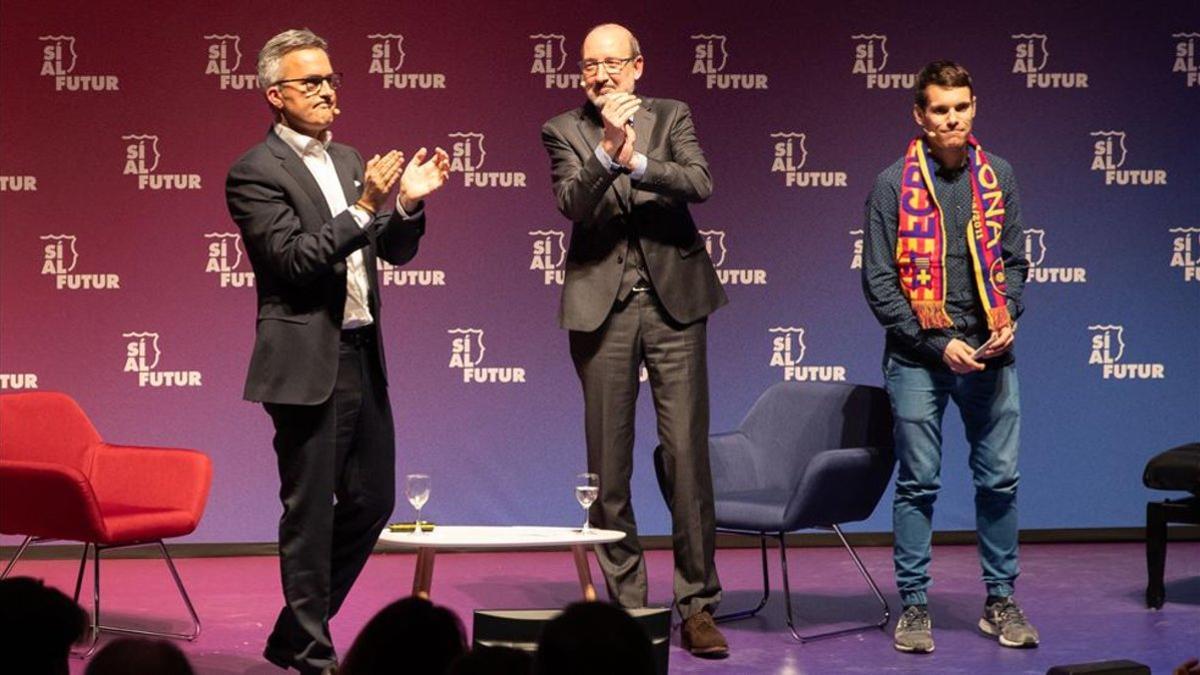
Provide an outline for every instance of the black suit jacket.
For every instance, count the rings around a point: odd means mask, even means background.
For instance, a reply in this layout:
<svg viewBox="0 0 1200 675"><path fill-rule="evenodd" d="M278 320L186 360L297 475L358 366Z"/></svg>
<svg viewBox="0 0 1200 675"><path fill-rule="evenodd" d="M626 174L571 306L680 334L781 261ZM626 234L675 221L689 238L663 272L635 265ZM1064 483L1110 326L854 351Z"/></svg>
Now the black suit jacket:
<svg viewBox="0 0 1200 675"><path fill-rule="evenodd" d="M688 106L680 101L642 97L642 107L634 117L635 149L648 157L648 167L640 181L631 181L627 175L608 171L594 154L604 132L600 116L591 103L553 118L542 127L542 141L550 156L553 184L559 210L573 225L565 266L565 280L558 321L564 329L594 331L605 321L617 297L630 235L638 237L652 282L665 310L678 322L690 323L706 316L728 301L686 204L705 201L712 192L711 175L696 137Z"/></svg>
<svg viewBox="0 0 1200 675"><path fill-rule="evenodd" d="M346 295L346 256L361 247L369 281L369 306L377 332L380 324L380 307L376 267L377 256L394 264L403 264L414 257L425 226L423 208L411 219L398 213L380 213L364 228L359 227L348 209L334 218L317 183L297 153L271 129L265 142L252 148L233 165L226 180L226 195L229 212L239 228L256 278L257 308L256 338L244 390L244 399L281 404L313 405L326 401L333 392L338 368L340 335ZM360 196L364 165L359 152L348 146L332 142L328 148L348 204L354 204ZM386 378L382 347L379 362ZM377 335L377 344L382 345L382 335Z"/></svg>

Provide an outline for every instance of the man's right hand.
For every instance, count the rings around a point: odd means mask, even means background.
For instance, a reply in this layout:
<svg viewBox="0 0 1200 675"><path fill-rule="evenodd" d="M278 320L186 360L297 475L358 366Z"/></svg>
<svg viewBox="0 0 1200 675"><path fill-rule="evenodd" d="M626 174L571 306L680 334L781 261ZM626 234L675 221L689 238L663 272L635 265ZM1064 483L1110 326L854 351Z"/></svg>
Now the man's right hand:
<svg viewBox="0 0 1200 675"><path fill-rule="evenodd" d="M604 135L602 141L602 150L615 160L626 140L626 124L638 109L641 103L640 99L631 94L623 92L613 92L604 96L604 104L600 110L604 126Z"/></svg>
<svg viewBox="0 0 1200 675"><path fill-rule="evenodd" d="M403 153L397 150L393 150L382 156L376 155L367 162L364 174L363 192L358 201L359 204L369 208L372 213L376 213L382 209L387 202L388 195L400 177L405 158Z"/></svg>
<svg viewBox="0 0 1200 675"><path fill-rule="evenodd" d="M985 370L985 366L973 357L974 350L968 344L962 340L956 338L950 340L943 353L942 359L951 370L957 374L966 374L972 372Z"/></svg>

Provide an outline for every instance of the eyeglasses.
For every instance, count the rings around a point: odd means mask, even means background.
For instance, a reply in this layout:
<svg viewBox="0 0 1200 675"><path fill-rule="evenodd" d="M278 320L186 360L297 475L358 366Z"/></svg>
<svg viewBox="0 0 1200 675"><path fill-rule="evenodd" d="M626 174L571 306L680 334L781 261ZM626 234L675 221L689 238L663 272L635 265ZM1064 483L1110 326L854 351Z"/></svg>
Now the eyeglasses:
<svg viewBox="0 0 1200 675"><path fill-rule="evenodd" d="M338 89L342 83L342 73L333 73L326 76L313 76L305 78L295 78L276 81L272 86L287 84L293 84L306 96L313 96L318 94L321 90L324 84L328 84L332 91Z"/></svg>
<svg viewBox="0 0 1200 675"><path fill-rule="evenodd" d="M578 62L578 65L584 75L594 75L602 64L608 74L618 74L625 66L625 65L636 60L638 56L626 58L609 58L601 60L586 59Z"/></svg>

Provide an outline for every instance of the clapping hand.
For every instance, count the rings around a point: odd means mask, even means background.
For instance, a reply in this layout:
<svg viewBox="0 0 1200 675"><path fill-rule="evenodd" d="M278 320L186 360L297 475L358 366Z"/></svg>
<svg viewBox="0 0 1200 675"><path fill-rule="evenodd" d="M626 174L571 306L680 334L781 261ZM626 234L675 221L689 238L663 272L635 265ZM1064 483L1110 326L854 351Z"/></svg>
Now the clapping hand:
<svg viewBox="0 0 1200 675"><path fill-rule="evenodd" d="M404 165L404 154L397 150L392 150L381 157L378 153L368 161L365 168L363 191L358 201L358 205L371 213L376 213L385 205L387 197L394 185L401 175L401 169Z"/></svg>
<svg viewBox="0 0 1200 675"><path fill-rule="evenodd" d="M440 147L436 148L433 154L426 160L428 153L426 148L423 147L417 151L400 176L400 206L405 212L412 213L418 202L443 185L448 177L450 169L449 157L446 151Z"/></svg>
<svg viewBox="0 0 1200 675"><path fill-rule="evenodd" d="M602 105L600 111L604 126L603 150L616 160L620 161L621 156L625 154L628 145L628 155L632 157L632 128L627 124L641 105L641 100L633 95L625 92L611 92L602 97Z"/></svg>

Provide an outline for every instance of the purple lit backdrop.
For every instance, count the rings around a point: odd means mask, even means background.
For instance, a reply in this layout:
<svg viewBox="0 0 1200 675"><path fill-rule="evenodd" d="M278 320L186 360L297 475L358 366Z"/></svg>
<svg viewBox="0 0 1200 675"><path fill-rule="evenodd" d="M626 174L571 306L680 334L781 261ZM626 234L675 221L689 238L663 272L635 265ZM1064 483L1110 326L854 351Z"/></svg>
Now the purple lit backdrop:
<svg viewBox="0 0 1200 675"><path fill-rule="evenodd" d="M1024 407L1021 508L1023 527L1115 527L1142 523L1141 466L1151 453L1200 436L1200 355L1196 352L1200 282L1200 148L1195 129L1200 91L1200 9L1190 1L1156 3L1153 12L1123 3L969 5L953 19L869 3L754 3L713 7L670 1L616 15L551 3L339 3L297 2L288 16L251 2L175 6L54 2L2 9L0 82L6 94L0 125L0 384L7 392L35 386L75 395L108 440L201 448L215 460L214 486L206 518L191 541L273 541L278 508L270 423L260 407L239 400L254 327L254 292L246 283L223 198L223 177L235 158L265 135L270 119L258 93L243 88L261 43L284 27L307 26L329 39L334 67L347 75L335 137L368 153L435 145L462 151L463 171L428 202L429 229L405 285L385 285L383 314L397 427L398 474L420 469L434 475L428 515L437 522L575 524L582 516L571 495L572 476L584 466L581 398L555 314L559 291L537 264L559 262L558 233L570 230L554 208L539 125L583 98L570 82L580 40L593 23L617 18L638 32L647 61L639 92L689 101L713 171L716 194L693 212L709 237L732 302L709 322L713 430L731 428L765 386L786 377L772 357L790 361L803 374L879 384L882 332L864 304L853 259L865 199L876 173L900 155L913 127L906 76L931 59L953 57L973 70L980 104L976 131L986 148L1012 161L1021 184L1029 247L1043 282L1030 284L1017 346ZM973 510L960 424L948 414L945 487L936 524L945 529L972 529ZM647 391L639 407L635 499L644 534L665 533L669 524L652 476L653 416ZM468 383L450 361L455 337L472 346L465 359L504 377L523 368L525 383ZM783 163L817 186L787 186L786 172L772 172L778 148ZM890 530L887 504L858 530ZM118 289L72 289L109 280L117 275ZM792 351L775 354L772 339L783 337ZM201 386L138 386L196 380Z"/></svg>

